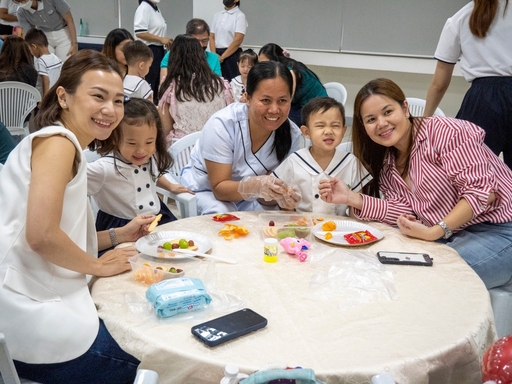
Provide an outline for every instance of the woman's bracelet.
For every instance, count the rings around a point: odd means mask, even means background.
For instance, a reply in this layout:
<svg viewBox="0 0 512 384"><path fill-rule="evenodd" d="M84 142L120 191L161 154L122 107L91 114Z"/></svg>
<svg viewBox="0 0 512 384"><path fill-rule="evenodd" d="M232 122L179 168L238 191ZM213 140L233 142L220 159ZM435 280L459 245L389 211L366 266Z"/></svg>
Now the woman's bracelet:
<svg viewBox="0 0 512 384"><path fill-rule="evenodd" d="M113 247L114 246L120 245L119 244L116 233L114 228L111 228L107 231L109 232L109 236Z"/></svg>

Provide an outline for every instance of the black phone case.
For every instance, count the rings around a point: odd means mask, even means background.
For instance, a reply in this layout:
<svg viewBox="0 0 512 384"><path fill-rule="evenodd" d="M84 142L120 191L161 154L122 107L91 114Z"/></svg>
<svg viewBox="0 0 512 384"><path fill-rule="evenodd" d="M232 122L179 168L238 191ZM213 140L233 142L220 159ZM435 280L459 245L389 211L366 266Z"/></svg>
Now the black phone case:
<svg viewBox="0 0 512 384"><path fill-rule="evenodd" d="M427 254L422 254L425 261L406 260L395 257L389 257L381 255L381 252L378 252L377 255L380 262L384 264L410 265L421 266L433 266L433 259ZM407 255L405 254L411 254L411 252L393 252L391 253Z"/></svg>
<svg viewBox="0 0 512 384"><path fill-rule="evenodd" d="M264 327L267 325L267 319L250 309L246 308L239 311L199 324L192 327L191 330L192 334L211 348L220 344Z"/></svg>

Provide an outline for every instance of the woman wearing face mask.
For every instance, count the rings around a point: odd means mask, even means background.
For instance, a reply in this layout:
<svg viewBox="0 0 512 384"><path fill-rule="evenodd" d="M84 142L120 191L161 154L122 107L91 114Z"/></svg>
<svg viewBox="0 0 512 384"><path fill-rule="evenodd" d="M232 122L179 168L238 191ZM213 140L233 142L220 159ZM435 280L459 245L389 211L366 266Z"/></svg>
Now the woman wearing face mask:
<svg viewBox="0 0 512 384"><path fill-rule="evenodd" d="M36 28L41 30L46 34L49 44L48 49L57 56L64 62L69 56L78 51L78 45L75 25L69 4L64 0L11 0L18 5L17 18L24 34L31 28Z"/></svg>
<svg viewBox="0 0 512 384"><path fill-rule="evenodd" d="M149 72L144 79L150 84L153 91L153 102L158 105L158 91L160 79L160 63L164 57L165 51L164 47L169 48L173 40L170 38L166 37L167 31L167 25L158 7L159 0L139 0L139 5L135 13L134 20L134 27L135 37L147 44L153 53L153 61L150 67Z"/></svg>
<svg viewBox="0 0 512 384"><path fill-rule="evenodd" d="M240 4L240 0L223 0L224 10L215 14L212 25L210 37L210 51L218 53L221 64L221 69L223 77L229 81L240 74L238 68L238 59L242 50L241 48L246 32L248 26L245 15L239 8Z"/></svg>

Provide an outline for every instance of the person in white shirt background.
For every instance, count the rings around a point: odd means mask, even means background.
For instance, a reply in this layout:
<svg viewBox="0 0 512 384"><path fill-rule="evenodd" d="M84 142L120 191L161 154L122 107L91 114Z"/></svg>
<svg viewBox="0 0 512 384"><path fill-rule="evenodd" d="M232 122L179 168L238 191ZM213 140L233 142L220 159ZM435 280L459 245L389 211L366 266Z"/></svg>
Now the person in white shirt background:
<svg viewBox="0 0 512 384"><path fill-rule="evenodd" d="M17 7L19 6L10 0L0 0L0 38L6 35L11 35L13 32L13 27L19 27L19 22L16 13Z"/></svg>
<svg viewBox="0 0 512 384"><path fill-rule="evenodd" d="M248 26L245 15L239 8L240 0L223 0L225 9L215 14L212 22L210 38L210 51L218 53L221 64L222 75L226 80L230 81L235 77L239 75L238 66L237 67L238 58L242 50L241 48L246 32Z"/></svg>

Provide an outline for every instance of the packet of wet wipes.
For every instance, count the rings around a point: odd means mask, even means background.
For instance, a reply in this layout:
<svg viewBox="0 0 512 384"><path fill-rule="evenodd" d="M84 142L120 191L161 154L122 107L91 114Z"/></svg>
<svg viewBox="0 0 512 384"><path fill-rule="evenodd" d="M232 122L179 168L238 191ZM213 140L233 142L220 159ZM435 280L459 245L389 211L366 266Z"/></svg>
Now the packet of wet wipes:
<svg viewBox="0 0 512 384"><path fill-rule="evenodd" d="M206 307L211 301L211 296L207 293L201 280L194 278L173 278L175 279L164 280L158 283L153 284L146 292L146 297L153 305L158 316L163 317L169 317L181 313L193 311Z"/></svg>

